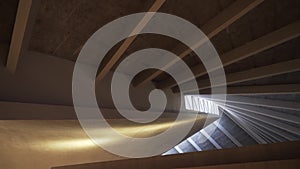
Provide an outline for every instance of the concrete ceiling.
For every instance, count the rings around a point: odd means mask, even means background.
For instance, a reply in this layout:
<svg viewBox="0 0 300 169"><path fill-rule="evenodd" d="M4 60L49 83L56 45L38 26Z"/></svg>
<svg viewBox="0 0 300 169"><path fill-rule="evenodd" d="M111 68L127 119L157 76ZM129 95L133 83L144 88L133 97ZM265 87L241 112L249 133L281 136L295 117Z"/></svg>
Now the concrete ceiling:
<svg viewBox="0 0 300 169"><path fill-rule="evenodd" d="M98 29L109 22L122 16L139 12L147 12L155 0L108 0L91 0L87 1L81 0L41 0L34 23L28 50L36 54L27 53L20 61L19 72L13 75L1 68L0 76L6 81L0 84L0 99L4 101L40 103L45 104L72 105L72 74L74 63L82 46L89 37ZM31 116L27 114L20 116L26 120L37 116L38 121L0 121L0 156L6 159L0 161L0 165L9 168L32 168L32 163L40 156L44 160L36 166L40 168L52 166L86 162L97 160L98 155L105 160L111 160L117 158L102 150L98 152L96 147L89 142L87 147L77 151L78 140L82 143L78 148L84 146L87 138L76 121L41 121L41 119L58 119L62 118L71 119L76 118L73 108L68 107L68 114L65 108L52 108L48 105L39 105L37 109L32 110L30 106L25 109L15 103L10 103L5 108L0 107L3 114L10 118L20 118L19 114L31 112ZM266 0L251 10L211 38L211 40L219 54L222 55L248 44L265 35L295 22L300 19L300 2L296 0ZM200 28L238 1L228 0L167 0L158 11L176 15L191 22ZM235 62L225 67L226 75L300 58L299 48L300 40L297 36L252 55L244 59ZM133 42L117 62L110 69L114 70L122 59L134 52L144 48L155 47L171 51L178 55L187 49L185 45L171 38L158 35L140 35ZM0 49L2 58L7 55L14 25L17 7L17 1L0 2L1 9L0 22L4 21L8 24L0 24L0 32L4 34L0 38L1 45ZM300 84L299 70L244 82L235 82L227 87L232 87L283 84ZM137 105L143 107L147 101L148 91L153 90L152 86L142 87L135 91L139 95L133 95ZM201 65L200 61L194 53L190 53L184 60L190 67ZM121 45L123 41L115 45L107 55L101 66L100 70L104 67ZM110 98L109 83L101 84L102 88L100 92L102 98ZM170 77L163 73L151 80L156 84L165 81ZM67 149L74 143L72 150L64 150L62 154L59 145L63 143L67 140L66 144L62 145L63 149ZM126 129L129 124L116 120L115 123ZM289 100L292 95L281 95L280 100ZM88 158L78 156L78 152L85 152L89 154ZM102 102L104 106L112 107L111 100ZM201 82L209 77L205 74L197 78ZM133 133L131 135L145 137L148 133ZM176 99L171 102L178 107L180 103ZM296 97L292 102L296 105L300 98ZM60 144L50 145L44 144L52 141ZM154 70L140 73L146 76ZM40 115L38 109L44 112L47 116ZM157 129L152 134L156 134L163 130ZM103 81L110 82L111 76ZM277 91L268 91L276 95ZM266 96L268 102L273 99ZM253 97L254 101L260 97ZM172 97L178 96L172 93ZM18 105L16 108L10 105ZM203 126L197 127L197 131Z"/></svg>
<svg viewBox="0 0 300 169"><path fill-rule="evenodd" d="M56 0L52 1L42 1L36 20L33 34L30 45L30 50L34 50L74 61L76 60L80 48L91 35L95 31L109 22L122 16L139 12L146 12L154 2L153 0L145 1L140 0L130 1L120 1L116 0L106 1L98 0L87 1L65 0L63 1ZM232 0L209 1L209 0L200 1L196 0L184 1L177 0L175 1L167 1L159 10L159 12L174 14L188 20L199 27L231 3L232 3ZM161 36L155 35L157 36L142 36L137 39L127 52L130 53L139 49L147 47L147 45L164 48L171 49L177 42L171 39L167 39ZM202 6L204 2L206 5Z"/></svg>
<svg viewBox="0 0 300 169"><path fill-rule="evenodd" d="M29 50L37 51L73 61L75 61L82 46L92 33L109 22L122 16L139 12L146 12L155 1L143 1L137 0L133 2L121 1L114 0L108 1L98 1L62 0L54 0L52 1L41 1L40 7L37 15L29 48ZM270 0L264 2L215 36L211 40L220 55L247 43L264 35L296 21L300 18L299 7L299 1L295 0L289 0L285 1L277 0ZM200 27L234 2L233 0L220 0L216 1L202 0L195 0L183 1L177 0L175 1L166 1L158 11L176 15L183 18ZM226 73L235 72L292 59L299 58L299 51L297 47L300 43L299 38L275 47L226 67ZM123 58L134 52L144 48L155 47L165 49L173 52L178 55L186 49L186 46L174 39L158 35L147 34L138 36L126 51L120 60L111 68L114 70ZM192 53L184 59L189 66L193 66L201 64L200 60ZM117 44L107 55L100 68L101 69L108 61L117 50L123 42ZM153 80L159 82L167 78L168 74L162 74ZM284 84L284 79L280 81Z"/></svg>

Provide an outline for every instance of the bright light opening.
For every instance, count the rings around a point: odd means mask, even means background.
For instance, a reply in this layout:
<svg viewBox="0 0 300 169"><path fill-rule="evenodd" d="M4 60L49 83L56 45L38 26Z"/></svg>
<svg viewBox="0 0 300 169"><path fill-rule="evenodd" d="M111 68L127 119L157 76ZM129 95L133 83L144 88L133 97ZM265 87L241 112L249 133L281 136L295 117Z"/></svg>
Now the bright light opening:
<svg viewBox="0 0 300 169"><path fill-rule="evenodd" d="M203 98L199 95L186 95L184 96L185 102L185 108L186 110L195 111L203 113L214 114L219 115L219 110L218 105L214 103L215 102L209 100L205 98Z"/></svg>

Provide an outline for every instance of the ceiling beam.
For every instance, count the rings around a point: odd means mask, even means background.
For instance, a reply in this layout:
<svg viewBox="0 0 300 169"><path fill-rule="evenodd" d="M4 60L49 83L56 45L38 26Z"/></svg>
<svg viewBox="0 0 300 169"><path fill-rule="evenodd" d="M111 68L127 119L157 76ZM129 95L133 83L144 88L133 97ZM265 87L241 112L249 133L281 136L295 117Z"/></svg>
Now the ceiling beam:
<svg viewBox="0 0 300 169"><path fill-rule="evenodd" d="M213 144L215 148L216 147L218 149L222 149L222 148L209 134L203 129L199 131L201 132L200 133L209 140L209 142Z"/></svg>
<svg viewBox="0 0 300 169"><path fill-rule="evenodd" d="M226 135L236 146L241 147L242 145L239 141L228 132L219 122L220 120L216 121L213 123L224 135Z"/></svg>
<svg viewBox="0 0 300 169"><path fill-rule="evenodd" d="M236 1L232 4L226 9L222 11L216 16L210 20L204 25L200 28L203 32L208 38L212 38L213 37L233 23L240 18L246 14L261 3L264 1L262 0L244 0L242 1ZM162 72L170 67L178 61L175 60L171 62L173 63L167 65L162 68L162 70L157 70L152 74L148 76L138 76L138 77L134 79L133 84L135 86L142 85L152 80L161 74ZM187 56L195 49L199 47L203 44L203 39L196 44L191 47L192 49L189 48L179 55L180 58L183 58Z"/></svg>
<svg viewBox="0 0 300 169"><path fill-rule="evenodd" d="M259 127L248 120L248 118L244 118L243 116L236 115L240 118L244 120L252 131L256 133L261 137L268 143L273 143L277 141L272 137L270 135L268 132L260 127Z"/></svg>
<svg viewBox="0 0 300 169"><path fill-rule="evenodd" d="M215 151L208 151L161 156L158 156L146 158L128 159L124 159L117 161L111 161L97 162L86 164L81 164L65 166L55 167L51 169L75 169L100 168L123 168L138 169L142 168L149 169L171 169L179 168L194 169L207 169L220 168L220 165L223 169L252 168L256 169L275 168L281 168L298 169L300 164L299 158L300 156L299 152L300 144L299 140L298 141L290 142L278 143L262 145L255 145L236 148L223 149ZM281 161L295 159L285 165L281 165ZM249 165L255 163L260 163L260 166L254 165ZM199 167L197 168L191 168L193 167Z"/></svg>
<svg viewBox="0 0 300 169"><path fill-rule="evenodd" d="M266 144L267 142L262 138L250 129L248 125L244 120L240 118L236 115L229 109L226 109L225 107L221 107L225 110L224 112L230 119L242 129L251 137L258 143L261 144Z"/></svg>
<svg viewBox="0 0 300 169"><path fill-rule="evenodd" d="M284 131L272 126L268 126L264 123L248 117L243 115L237 114L237 116L243 119L248 123L253 125L254 126L255 126L266 135L268 135L274 138L278 141L290 141L297 140L297 137L293 136L290 134ZM280 138L281 136L283 138ZM279 135L280 137L278 137Z"/></svg>
<svg viewBox="0 0 300 169"><path fill-rule="evenodd" d="M97 76L97 80L100 80L104 78L111 69L117 62L136 38L138 33L140 33L143 28L144 28L154 15L154 13L146 13L145 15L132 32L131 35L134 35L127 38L118 49L116 53L110 59L107 64L105 64L102 70L101 69L99 73ZM164 4L165 0L156 0L149 10L147 11L150 12L157 12L162 5Z"/></svg>
<svg viewBox="0 0 300 169"><path fill-rule="evenodd" d="M8 55L6 63L6 67L12 74L16 72L17 67L20 56L25 52L26 52L29 44L29 40L31 36L32 29L35 22L35 18L37 13L39 4L39 0L19 0L19 2L14 26Z"/></svg>
<svg viewBox="0 0 300 169"><path fill-rule="evenodd" d="M42 104L28 103L14 102L4 101L0 101L0 120L66 120L77 119L77 117L73 107L72 106L56 105Z"/></svg>
<svg viewBox="0 0 300 169"><path fill-rule="evenodd" d="M260 127L262 126L257 125L251 121L247 118L242 117L240 118L244 118L245 121L251 126L252 126L252 128L263 137L264 137L265 140L269 142L267 143L274 143L282 141L287 141L287 139L281 138L273 132L273 133L268 131L264 128Z"/></svg>
<svg viewBox="0 0 300 169"><path fill-rule="evenodd" d="M239 104L227 102L226 105L227 106L238 110L247 111L257 114L265 116L276 119L292 123L300 125L300 117L293 115L288 114L283 112L278 112L273 110L262 108L258 106L251 106L243 104Z"/></svg>
<svg viewBox="0 0 300 169"><path fill-rule="evenodd" d="M281 122L277 120L272 119L274 118L267 117L257 114L248 111L242 110L237 110L233 108L227 108L227 110L229 109L234 113L236 113L247 117L252 118L256 120L267 124L277 128L280 129L284 130L290 133L292 133L296 135L300 136L300 132L299 129L293 126L289 125L286 123Z"/></svg>
<svg viewBox="0 0 300 169"><path fill-rule="evenodd" d="M277 30L259 38L250 42L249 42L242 46L236 48L220 56L220 58L222 62L222 66L224 67L237 62L241 60L245 59L253 55L283 43L295 38L299 36L300 34L300 21L298 21ZM215 67L209 70L206 70L202 63L191 68L191 70L194 74L194 76L192 77L186 77L186 79L180 82L177 83L181 84L182 83L204 75L208 72L210 72L218 69L222 67ZM156 87L161 89L163 88L172 87L176 85L176 83L172 78L168 78L158 83L157 82Z"/></svg>
<svg viewBox="0 0 300 169"><path fill-rule="evenodd" d="M275 85L257 85L237 86L227 86L227 95L260 95L279 94L299 94L300 92L300 84L279 84ZM205 89L198 92L201 94L211 94L211 90L209 89ZM214 93L217 94L225 94L223 93Z"/></svg>
<svg viewBox="0 0 300 169"><path fill-rule="evenodd" d="M226 99L226 103L235 103L247 105L259 106L266 107L282 109L294 110L298 111L300 110L300 106L299 102L287 101L270 99L262 98L249 97L241 96L227 96ZM203 98L214 101L222 101L220 102L224 101L217 98L211 98L211 96L209 95L201 95Z"/></svg>
<svg viewBox="0 0 300 169"><path fill-rule="evenodd" d="M202 150L194 141L191 137L186 140L198 151L202 151Z"/></svg>
<svg viewBox="0 0 300 169"><path fill-rule="evenodd" d="M30 13L32 2L32 0L20 0L18 6L17 13L14 26L8 56L6 66L8 70L12 73L15 73L20 55L23 43L23 41Z"/></svg>
<svg viewBox="0 0 300 169"><path fill-rule="evenodd" d="M78 119L76 115L76 113L73 106L69 105L58 105L44 104L32 103L16 102L4 101L0 101L0 120L74 120ZM120 114L116 109L106 108L101 108L101 111L105 114L105 118L108 119L121 119L123 118ZM165 118L163 119L177 117L177 114L173 112L165 112L163 116L160 117ZM159 113L157 112L152 112L155 113ZM97 108L94 109L98 109L98 106Z"/></svg>
<svg viewBox="0 0 300 169"><path fill-rule="evenodd" d="M246 116L241 114L237 114L238 117L242 118L250 123L255 124L253 125L259 127L264 130L265 130L265 133L270 133L268 134L275 138L279 141L284 141L288 140L291 141L296 139L296 137L292 136L286 132L278 129L279 128L273 127L269 126L271 125L266 125L266 124L260 121L258 121L252 118L250 118ZM275 135L278 135L282 137L282 138L281 138ZM286 139L286 140L281 139L283 138Z"/></svg>
<svg viewBox="0 0 300 169"><path fill-rule="evenodd" d="M182 84L186 88L190 88L190 89L181 92L189 92L201 90L206 89L213 87L218 87L226 85L229 85L242 82L260 79L277 75L288 73L295 72L300 70L300 59L294 59L292 60L286 61L269 65L260 67L254 68L247 70L226 75L226 80L227 80L226 84L218 84L215 86L211 86L210 83L210 79L206 79L199 81L198 82L198 88L191 88L189 87L193 84L191 82L187 82ZM177 93L180 91L179 90L178 86L176 86L172 88L173 92Z"/></svg>
<svg viewBox="0 0 300 169"><path fill-rule="evenodd" d="M179 153L183 153L182 149L178 146L178 145L173 148Z"/></svg>
<svg viewBox="0 0 300 169"><path fill-rule="evenodd" d="M258 161L253 162L241 163L234 163L222 165L212 165L208 166L192 167L183 167L173 168L176 169L243 169L247 168L260 169L272 168L277 169L282 168L299 169L296 167L300 165L300 160L298 159L289 159L287 160L278 160L262 161L256 162ZM250 154L244 155L247 156L252 153L248 153ZM235 155L234 155L235 157L237 156Z"/></svg>

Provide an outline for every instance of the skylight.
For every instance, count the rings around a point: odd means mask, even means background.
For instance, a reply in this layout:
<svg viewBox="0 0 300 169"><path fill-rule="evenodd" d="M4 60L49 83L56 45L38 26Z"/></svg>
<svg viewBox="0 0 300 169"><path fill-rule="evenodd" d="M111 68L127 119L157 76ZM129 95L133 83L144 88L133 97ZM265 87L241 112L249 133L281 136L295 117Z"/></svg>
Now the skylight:
<svg viewBox="0 0 300 169"><path fill-rule="evenodd" d="M212 101L205 99L207 98L202 98L201 95L186 95L184 96L185 102L185 108L186 110L195 111L203 113L214 114L219 115L219 112L218 105L216 104Z"/></svg>

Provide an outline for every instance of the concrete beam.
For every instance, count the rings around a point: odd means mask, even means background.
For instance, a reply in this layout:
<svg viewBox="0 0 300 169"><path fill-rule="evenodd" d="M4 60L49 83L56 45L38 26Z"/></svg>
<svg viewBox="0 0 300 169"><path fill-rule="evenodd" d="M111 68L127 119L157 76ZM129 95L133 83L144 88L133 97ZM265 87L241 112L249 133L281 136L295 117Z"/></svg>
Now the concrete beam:
<svg viewBox="0 0 300 169"><path fill-rule="evenodd" d="M288 101L269 99L259 98L240 96L227 96L226 98L226 102L229 103L234 103L248 105L256 106L260 106L274 108L283 109L300 111L300 104L297 102ZM200 96L209 100L218 101L222 101L215 98L212 98L208 95L202 95Z"/></svg>
<svg viewBox="0 0 300 169"><path fill-rule="evenodd" d="M261 3L264 1L262 0L244 0L242 1L237 1L232 4L226 9L221 12L216 16L206 23L201 29L206 35L209 39L213 37L233 23L253 9ZM173 61L161 69L163 70L158 70L153 73L153 74L146 76L140 76L136 78L133 82L133 85L136 86L144 84L150 81L160 75L163 71L161 71L167 69L173 65L178 61L176 60ZM183 58L187 56L195 49L201 46L204 42L203 39L196 44L192 45L192 49L189 48L179 55L180 58Z"/></svg>
<svg viewBox="0 0 300 169"><path fill-rule="evenodd" d="M243 118L250 123L254 124L254 126L256 126L260 128L261 129L265 130L266 132L267 133L276 139L276 140L281 141L287 141L287 140L291 141L296 140L296 137L293 136L289 134L288 133L278 129L274 127L270 127L270 125L265 125L265 123L263 122L258 121L250 117L246 116L242 114L238 114L236 115L242 118ZM283 137L282 138L278 137L279 136ZM281 139L284 138L286 139ZM277 134L278 136L276 136Z"/></svg>
<svg viewBox="0 0 300 169"><path fill-rule="evenodd" d="M185 93L195 91L212 88L213 87L218 87L243 82L260 79L264 78L293 72L300 71L300 59L294 59L292 60L286 61L269 65L250 69L244 71L227 74L226 77L227 82L225 84L221 84L221 83L214 86L211 86L210 81L210 79L206 79L199 81L198 82L198 88L192 88L192 83L190 82L183 83L182 86L183 86L189 90L184 91L180 91ZM172 88L173 92L178 93L180 89L176 86ZM218 79L218 77L215 78Z"/></svg>
<svg viewBox="0 0 300 169"><path fill-rule="evenodd" d="M202 149L196 144L192 138L188 138L187 141L198 151L202 151Z"/></svg>
<svg viewBox="0 0 300 169"><path fill-rule="evenodd" d="M17 68L18 62L21 55L25 52L27 52L27 50L31 36L33 27L38 9L40 1L38 0L19 0L19 2L14 27L12 36L8 55L6 65L7 69L13 74L14 74Z"/></svg>
<svg viewBox="0 0 300 169"><path fill-rule="evenodd" d="M154 15L154 13L147 13L143 18L138 24L132 32L131 35L134 35L129 37L128 37L123 43L117 51L112 57L109 61L98 74L96 80L100 80L104 78L111 69L117 62L136 38L138 33L144 28ZM156 0L149 10L147 11L150 12L157 12L162 5L164 4L165 0Z"/></svg>
<svg viewBox="0 0 300 169"><path fill-rule="evenodd" d="M178 147L180 146L175 146L174 149L179 153L183 153L183 151Z"/></svg>
<svg viewBox="0 0 300 169"><path fill-rule="evenodd" d="M256 133L252 131L244 120L240 118L233 112L229 109L227 109L223 107L225 114L232 120L241 128L258 143L261 144L266 144L267 142L261 137Z"/></svg>
<svg viewBox="0 0 300 169"><path fill-rule="evenodd" d="M239 141L228 132L219 122L219 119L217 122L216 120L213 124L219 129L223 132L223 134L227 136L236 146L241 147L242 145Z"/></svg>
<svg viewBox="0 0 300 169"><path fill-rule="evenodd" d="M263 122L270 125L286 131L294 134L300 136L300 132L299 128L294 127L285 123L283 123L279 121L264 116L249 112L249 111L242 110L238 110L230 108L227 108L227 110L229 110L234 113L243 115L254 119L258 121Z"/></svg>
<svg viewBox="0 0 300 169"><path fill-rule="evenodd" d="M299 169L296 167L300 165L300 160L298 159L293 159L291 160L284 160L266 161L256 162L244 163L240 163L223 165L198 167L192 167L176 168L179 169L238 169L247 168L264 169L268 168L277 169L287 168L292 169Z"/></svg>
<svg viewBox="0 0 300 169"><path fill-rule="evenodd" d="M278 84L276 85L257 85L237 86L227 86L227 95L258 95L281 94L300 94L300 84ZM211 90L209 89L205 89L198 92L201 94L211 94ZM215 94L225 94L218 92L218 90L216 87L217 91ZM192 92L189 94L193 94Z"/></svg>
<svg viewBox="0 0 300 169"><path fill-rule="evenodd" d="M235 164L244 166L250 163L259 162L267 162L277 160L287 160L296 159L300 158L299 150L300 148L300 141L296 142L288 142L271 144L261 145L257 145L242 147L226 149L217 150L213 151L205 151L189 153L174 155L160 156L147 158L133 159L128 159L115 161L99 162L92 163L86 164L80 164L67 166L53 167L53 169L93 169L97 168L106 169L119 169L120 167L124 168L137 169L141 168L146 169L152 169L157 168L164 169L177 168L200 167L207 167L211 168L214 167L218 168L218 166L223 165L235 165ZM297 163L290 163L292 168L297 167L299 162ZM276 165L271 165L270 168L274 168L279 169ZM257 168L252 166L248 168ZM288 167L282 167L285 168L290 168Z"/></svg>
<svg viewBox="0 0 300 169"><path fill-rule="evenodd" d="M297 21L277 30L259 38L249 42L226 53L221 55L220 58L222 62L222 66L224 67L237 62L241 60L245 59L253 55L281 44L290 40L296 38L300 35L300 21ZM183 81L179 82L179 84L183 83L206 74L210 72L218 69L222 67L215 67L209 70L206 70L204 66L202 64L191 67L191 71L194 73L194 77L188 77ZM166 88L175 86L176 84L172 78L168 78L157 84L155 85L159 88ZM182 77L182 74L177 76Z"/></svg>
<svg viewBox="0 0 300 169"><path fill-rule="evenodd" d="M203 129L199 131L201 132L200 133L210 141L214 146L215 147L218 149L221 149L222 148L209 134Z"/></svg>
<svg viewBox="0 0 300 169"><path fill-rule="evenodd" d="M242 104L230 103L225 104L230 107L234 108L238 110L246 111L257 114L261 115L275 119L276 119L292 123L300 125L300 117L296 116L281 112L279 112L268 109L261 108L257 106L251 106Z"/></svg>

